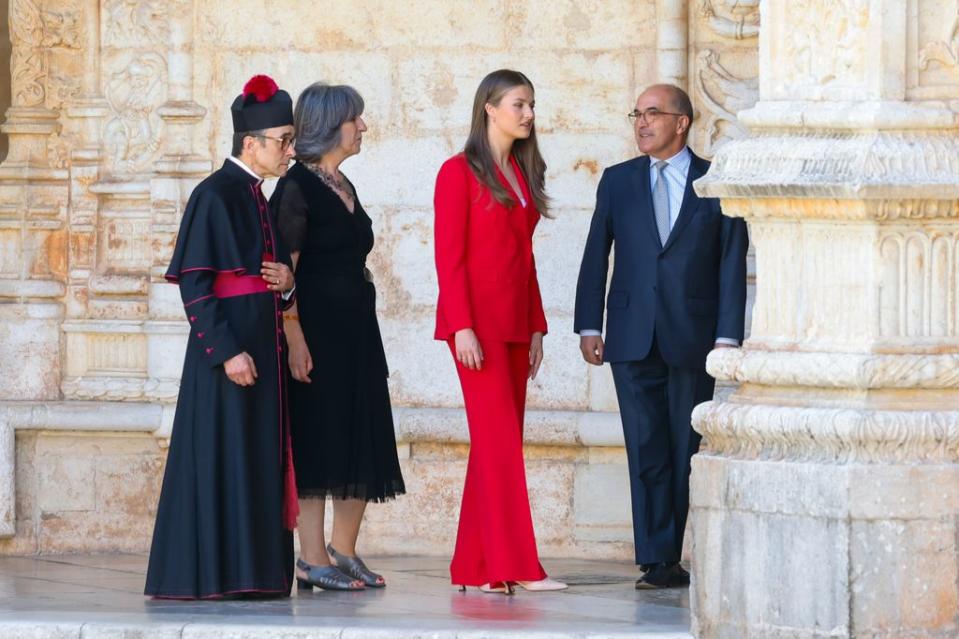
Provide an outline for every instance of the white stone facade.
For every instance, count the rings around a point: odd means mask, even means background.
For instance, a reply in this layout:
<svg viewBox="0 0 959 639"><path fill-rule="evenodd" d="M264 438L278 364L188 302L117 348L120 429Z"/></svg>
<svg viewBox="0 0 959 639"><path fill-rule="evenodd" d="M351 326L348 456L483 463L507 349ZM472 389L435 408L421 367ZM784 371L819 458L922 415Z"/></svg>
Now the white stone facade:
<svg viewBox="0 0 959 639"><path fill-rule="evenodd" d="M193 186L226 158L230 143L229 103L250 75L267 72L294 95L314 80L353 84L364 96L369 127L363 153L343 165L375 223L377 243L371 258L397 416L397 433L410 495L371 510L362 543L367 551L451 552L468 438L455 374L446 347L431 340L436 289L431 240L433 179L438 168L465 140L473 91L484 74L503 65L523 70L537 85L538 125L556 219L540 225L535 246L549 328L544 367L530 389L527 454L535 522L544 555L590 555L628 559L632 554L627 475L614 393L608 371L582 363L572 325L573 287L601 169L636 154L626 115L643 87L660 79L689 86L701 115L695 133L695 148L708 153L741 133L734 114L755 100L757 7L751 2L658 0L593 2L390 2L383 0L308 5L291 0L263 4L246 0L9 0L12 105L2 126L11 150L0 168L0 385L0 553L147 549L186 337L178 291L163 280L183 206Z"/></svg>
<svg viewBox="0 0 959 639"><path fill-rule="evenodd" d="M632 557L625 459L609 372L583 364L570 325L579 258L601 169L636 154L625 115L644 85L667 80L688 88L698 113L691 144L716 162L697 188L749 222L759 276L750 336L743 349L718 351L707 364L729 398L699 406L694 419L707 444L692 466L693 630L702 637L953 637L959 630L959 402L959 2L952 0L705 0L321 2L226 0L10 0L12 105L2 125L10 150L0 169L0 508L0 553L79 550L144 550L148 545L186 334L177 290L162 280L184 204L194 184L222 162L229 149L229 102L250 75L268 72L293 94L318 79L354 84L366 98L367 145L344 166L376 224L377 244L371 258L397 416L397 435L410 495L369 511L363 551L450 553L468 446L460 395L447 351L430 339L436 287L431 248L432 188L436 169L465 139L473 90L484 73L504 65L525 71L537 86L538 123L556 219L540 225L535 248L550 331L542 376L530 388L527 455L534 519L544 555Z"/></svg>

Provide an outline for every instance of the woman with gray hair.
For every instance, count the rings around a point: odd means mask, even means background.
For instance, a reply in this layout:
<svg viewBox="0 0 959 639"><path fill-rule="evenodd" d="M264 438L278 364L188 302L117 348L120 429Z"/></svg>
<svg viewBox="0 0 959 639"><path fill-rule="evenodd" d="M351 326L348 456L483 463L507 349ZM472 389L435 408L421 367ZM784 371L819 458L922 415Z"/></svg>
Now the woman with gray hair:
<svg viewBox="0 0 959 639"><path fill-rule="evenodd" d="M343 161L359 152L365 127L363 99L353 87L314 83L299 96L294 112L296 163L276 186L271 202L277 213L281 235L290 248L295 271L296 303L283 315L293 381L289 395L295 473L300 507L298 523L301 556L295 565L299 589L355 590L385 586L384 578L368 569L354 548L367 502L383 502L406 492L397 454L387 380L388 370L375 311L375 289L365 263L373 244L372 222L360 202L352 183L338 169ZM325 545L324 522L325 502L332 497L334 518L331 542Z"/></svg>

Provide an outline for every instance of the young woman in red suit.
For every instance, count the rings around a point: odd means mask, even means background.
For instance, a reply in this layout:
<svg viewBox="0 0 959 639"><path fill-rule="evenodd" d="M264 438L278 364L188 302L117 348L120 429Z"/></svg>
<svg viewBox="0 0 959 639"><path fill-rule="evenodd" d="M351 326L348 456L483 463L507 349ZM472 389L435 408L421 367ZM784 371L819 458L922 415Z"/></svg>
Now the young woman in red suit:
<svg viewBox="0 0 959 639"><path fill-rule="evenodd" d="M527 380L535 377L543 357L543 337L547 330L532 250L532 235L541 216L546 214L548 201L544 189L545 164L538 148L534 125L534 88L526 76L513 70L498 70L483 78L475 95L470 132L463 152L445 161L437 177L435 196L435 256L439 287L435 338L449 343L463 392L471 443L456 545L450 568L453 584L479 586L483 591L512 593L514 583L529 590L558 590L567 585L548 578L539 561L527 493L522 442Z"/></svg>

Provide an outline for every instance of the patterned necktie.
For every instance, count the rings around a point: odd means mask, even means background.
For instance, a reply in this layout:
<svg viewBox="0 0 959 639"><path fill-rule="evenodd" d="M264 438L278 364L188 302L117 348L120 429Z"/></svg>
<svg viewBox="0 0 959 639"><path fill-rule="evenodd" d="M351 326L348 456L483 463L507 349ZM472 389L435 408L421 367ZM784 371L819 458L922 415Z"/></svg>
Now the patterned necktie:
<svg viewBox="0 0 959 639"><path fill-rule="evenodd" d="M664 170L668 164L666 161L658 161L653 165L657 170L657 180L652 195L654 212L656 224L662 246L665 246L670 233L670 220L669 201L667 184L664 174Z"/></svg>

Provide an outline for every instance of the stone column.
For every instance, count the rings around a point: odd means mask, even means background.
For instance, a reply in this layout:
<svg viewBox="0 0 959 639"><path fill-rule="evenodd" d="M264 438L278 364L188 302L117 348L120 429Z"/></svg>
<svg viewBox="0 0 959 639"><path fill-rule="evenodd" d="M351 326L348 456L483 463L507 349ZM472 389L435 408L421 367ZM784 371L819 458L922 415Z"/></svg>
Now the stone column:
<svg viewBox="0 0 959 639"><path fill-rule="evenodd" d="M739 116L750 135L724 145L697 188L701 195L722 198L725 214L747 218L756 249L757 293L751 335L742 349L711 353L707 367L718 378L742 383L728 401L702 404L694 414L694 426L706 437L703 451L694 458L692 475L693 585L691 598L694 632L701 637L954 637L959 609L959 296L959 119L952 107L959 88L959 25L955 0L767 0L762 3L759 103Z"/></svg>
<svg viewBox="0 0 959 639"><path fill-rule="evenodd" d="M66 353L61 391L69 400L171 401L176 397L184 336L182 309L176 288L162 283L180 216L192 187L210 171L209 151L199 152L198 127L207 111L193 100L193 1L137 3L118 0L87 0L89 14L99 18L99 37L87 31L92 43L85 78L98 78L90 85L99 89L92 106L74 112L97 123L87 127L98 136L89 152L74 150L74 187L78 192L70 213L87 226L76 225L75 247L87 250L88 260L78 260L71 272L79 292L69 297L70 320L63 325Z"/></svg>
<svg viewBox="0 0 959 639"><path fill-rule="evenodd" d="M213 169L208 147L199 143L198 134L208 133L201 125L204 121L208 110L194 100L194 19L195 3L191 0L176 0L170 13L166 55L168 74L167 101L157 109L165 130L160 158L154 163L155 174L149 183L152 208L150 231L152 247L149 292L149 320L144 324L147 346L147 375L150 382L148 394L150 399L168 402L175 400L178 391L183 352L188 334L178 288L167 283L163 277L169 263L183 210L193 189ZM167 435L172 422L167 419L158 435Z"/></svg>
<svg viewBox="0 0 959 639"><path fill-rule="evenodd" d="M0 344L0 399L52 399L57 397L60 365L60 338L59 331L66 266L65 246L67 235L64 224L66 204L69 200L68 172L60 167L51 148L52 137L60 130L59 111L52 107L48 87L51 72L50 53L77 47L76 13L67 9L44 10L42 3L28 0L10 0L9 21L12 50L10 63L11 73L12 104L1 130L10 138L7 159L0 166L0 320L5 328Z"/></svg>
<svg viewBox="0 0 959 639"><path fill-rule="evenodd" d="M685 89L688 79L688 0L656 0L656 30L657 72L658 82L673 84Z"/></svg>
<svg viewBox="0 0 959 639"><path fill-rule="evenodd" d="M99 197L90 186L97 183L101 176L102 148L102 127L109 110L101 91L100 0L85 0L82 8L84 41L79 93L66 108L66 116L76 121L77 134L75 145L70 151L69 266L65 302L67 318L83 318L87 315L88 285L91 277L96 243L96 224L99 206Z"/></svg>

